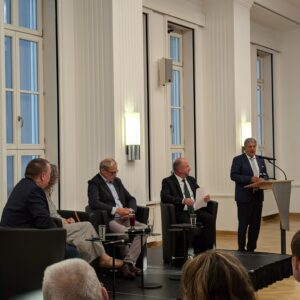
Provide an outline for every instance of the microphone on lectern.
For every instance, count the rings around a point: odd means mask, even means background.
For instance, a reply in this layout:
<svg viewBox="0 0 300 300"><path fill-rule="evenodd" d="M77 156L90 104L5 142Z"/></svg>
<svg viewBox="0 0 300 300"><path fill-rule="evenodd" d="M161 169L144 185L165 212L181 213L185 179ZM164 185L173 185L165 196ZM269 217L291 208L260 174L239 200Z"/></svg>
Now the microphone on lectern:
<svg viewBox="0 0 300 300"><path fill-rule="evenodd" d="M287 178L286 174L283 169L282 169L278 166L276 165L274 161L277 159L269 157L263 156L259 156L260 158L265 159L276 168L279 169L284 175L286 181L287 179Z"/></svg>

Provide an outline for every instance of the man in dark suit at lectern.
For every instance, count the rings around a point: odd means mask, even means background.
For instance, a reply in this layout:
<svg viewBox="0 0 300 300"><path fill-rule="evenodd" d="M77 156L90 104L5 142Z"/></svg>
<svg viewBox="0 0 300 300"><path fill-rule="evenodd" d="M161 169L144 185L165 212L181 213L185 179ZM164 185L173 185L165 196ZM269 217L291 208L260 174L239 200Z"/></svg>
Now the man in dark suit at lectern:
<svg viewBox="0 0 300 300"><path fill-rule="evenodd" d="M237 204L238 212L238 251L247 251L252 252L256 249L260 228L263 203L264 196L263 191L259 189L245 188L245 186L268 178L264 159L259 156L255 156L257 143L254 138L247 138L244 142L244 153L238 156L234 157L231 168L231 171L230 175L232 180L235 181L235 200ZM248 236L247 247L245 250L246 242L246 233L248 229Z"/></svg>

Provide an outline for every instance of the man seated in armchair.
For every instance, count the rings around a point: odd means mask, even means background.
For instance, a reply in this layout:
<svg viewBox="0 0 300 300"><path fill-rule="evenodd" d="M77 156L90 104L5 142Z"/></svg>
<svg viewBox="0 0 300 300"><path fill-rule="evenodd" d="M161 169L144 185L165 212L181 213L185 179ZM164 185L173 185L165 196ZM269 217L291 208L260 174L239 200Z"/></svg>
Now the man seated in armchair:
<svg viewBox="0 0 300 300"><path fill-rule="evenodd" d="M117 162L111 158L106 158L100 162L99 171L92 179L88 181L88 191L89 207L94 210L103 210L107 211L110 220L109 223L109 227L110 231L118 233L125 233L130 227L130 223L129 218L132 213L136 212L137 208L136 200L126 189L119 178L117 177L118 167ZM121 269L124 277L130 279L141 273L141 270L135 266L138 258L141 252L141 244L139 236L135 236L130 247L124 247L124 265ZM146 225L136 221L135 226L136 229L141 229L146 227ZM127 235L121 238L129 239Z"/></svg>
<svg viewBox="0 0 300 300"><path fill-rule="evenodd" d="M45 189L45 193L48 201L49 209L51 217L61 219L63 226L66 230L67 234L67 242L72 245L76 246L76 247L80 254L83 259L90 263L99 258L99 266L103 268L112 268L113 264L112 258L106 253L101 241L96 241L93 242L85 240L94 237L98 237L97 233L91 223L87 221L85 222L77 222L72 218L65 219L58 213L54 203L51 199L52 190L57 181L59 176L58 169L56 165L51 164L51 171L49 183ZM118 268L122 267L123 261L116 259L115 262L115 267Z"/></svg>
<svg viewBox="0 0 300 300"><path fill-rule="evenodd" d="M196 189L199 188L195 178L189 175L191 169L188 160L184 158L177 158L173 163L173 174L162 181L161 200L164 203L170 203L175 205L176 221L179 223L190 223L190 213L195 213L197 216L197 221L201 222L204 226L202 235L195 235L193 243L194 249L194 253L198 253L213 248L215 240L216 231L214 217L206 211L206 206L195 211L194 210L194 200L196 196ZM203 200L207 202L210 201L209 195L206 195Z"/></svg>

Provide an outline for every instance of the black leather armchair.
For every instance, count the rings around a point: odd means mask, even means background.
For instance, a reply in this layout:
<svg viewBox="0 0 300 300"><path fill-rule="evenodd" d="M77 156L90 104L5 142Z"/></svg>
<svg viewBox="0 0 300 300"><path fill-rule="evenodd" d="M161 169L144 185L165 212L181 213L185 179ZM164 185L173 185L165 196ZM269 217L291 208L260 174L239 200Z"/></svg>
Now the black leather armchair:
<svg viewBox="0 0 300 300"><path fill-rule="evenodd" d="M163 251L163 261L166 263L170 263L172 258L174 249L181 251L183 247L179 244L182 242L181 239L177 244L174 237L169 230L172 224L176 224L177 223L176 219L175 208L173 204L167 203L161 203L161 211L162 229ZM215 223L216 222L218 207L218 202L212 200L208 202L207 207L208 212L214 216Z"/></svg>
<svg viewBox="0 0 300 300"><path fill-rule="evenodd" d="M64 259L66 238L66 232L64 228L42 229L8 228L4 227L0 227L0 239L1 243L0 250L0 299L7 299L15 295L41 289L44 271L47 266L60 261Z"/></svg>

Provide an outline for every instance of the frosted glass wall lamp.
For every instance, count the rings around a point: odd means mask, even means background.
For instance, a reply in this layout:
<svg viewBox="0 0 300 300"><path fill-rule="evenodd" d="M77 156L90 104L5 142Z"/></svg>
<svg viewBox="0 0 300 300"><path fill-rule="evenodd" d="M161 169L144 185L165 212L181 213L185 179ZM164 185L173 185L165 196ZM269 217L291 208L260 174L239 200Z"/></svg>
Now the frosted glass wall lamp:
<svg viewBox="0 0 300 300"><path fill-rule="evenodd" d="M128 160L132 161L135 160L140 160L140 113L138 112L133 112L131 113L126 113L125 116L125 138L126 152Z"/></svg>
<svg viewBox="0 0 300 300"><path fill-rule="evenodd" d="M252 122L242 122L241 125L241 142L242 154L244 151L244 142L246 139L251 137L252 136L251 123Z"/></svg>

